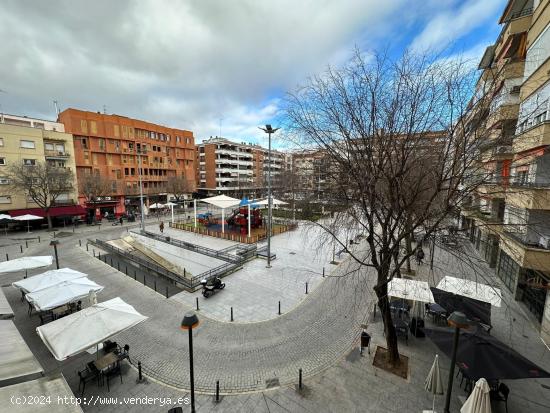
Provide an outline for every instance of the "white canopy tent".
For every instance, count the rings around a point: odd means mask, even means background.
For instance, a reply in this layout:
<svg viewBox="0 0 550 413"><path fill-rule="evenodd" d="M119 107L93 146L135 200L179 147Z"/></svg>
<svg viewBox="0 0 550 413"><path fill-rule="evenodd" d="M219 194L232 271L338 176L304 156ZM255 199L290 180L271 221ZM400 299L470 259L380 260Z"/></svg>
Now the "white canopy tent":
<svg viewBox="0 0 550 413"><path fill-rule="evenodd" d="M288 203L278 199L272 197L272 206L285 205L289 204ZM261 205L268 205L269 203L269 198L261 201L255 202L254 203L254 204Z"/></svg>
<svg viewBox="0 0 550 413"><path fill-rule="evenodd" d="M499 288L480 283L473 281L446 276L438 283L437 287L438 289L489 303L494 306L499 307L501 306L501 292Z"/></svg>
<svg viewBox="0 0 550 413"><path fill-rule="evenodd" d="M33 305L37 311L46 311L63 305L69 303L74 302L89 295L90 291L101 292L104 287L85 277L66 281L35 292L29 293L25 296L26 300Z"/></svg>
<svg viewBox="0 0 550 413"><path fill-rule="evenodd" d="M36 328L37 332L54 357L60 361L80 353L116 334L132 327L148 318L140 314L130 305L123 301L119 296L115 298L89 307L82 310L44 325Z"/></svg>
<svg viewBox="0 0 550 413"><path fill-rule="evenodd" d="M27 380L44 372L42 367L29 348L12 320L0 320L0 385L18 381Z"/></svg>
<svg viewBox="0 0 550 413"><path fill-rule="evenodd" d="M427 282L400 278L393 278L388 284L388 296L428 303L435 303L433 295Z"/></svg>
<svg viewBox="0 0 550 413"><path fill-rule="evenodd" d="M14 217L11 219L18 221L27 221L28 233L30 233L30 220L41 220L45 218L43 217L30 214L26 214L20 216Z"/></svg>
<svg viewBox="0 0 550 413"><path fill-rule="evenodd" d="M225 221L225 209L228 208L239 205L241 200L235 198L229 197L225 195L219 195L213 197L202 199L201 201L215 206L222 209L222 233L226 232L225 231L224 223ZM196 208L195 210L195 221L196 219Z"/></svg>
<svg viewBox="0 0 550 413"><path fill-rule="evenodd" d="M60 268L62 269L50 270L45 272L19 281L12 283L12 286L19 289L25 293L34 292L44 289L63 282L88 276L87 274L68 268Z"/></svg>
<svg viewBox="0 0 550 413"><path fill-rule="evenodd" d="M161 203L154 203L150 205L149 204L149 209L161 209L165 207L165 205Z"/></svg>
<svg viewBox="0 0 550 413"><path fill-rule="evenodd" d="M53 256L32 256L28 257L23 257L0 263L0 273L6 273L32 269L48 266L52 264L53 260Z"/></svg>

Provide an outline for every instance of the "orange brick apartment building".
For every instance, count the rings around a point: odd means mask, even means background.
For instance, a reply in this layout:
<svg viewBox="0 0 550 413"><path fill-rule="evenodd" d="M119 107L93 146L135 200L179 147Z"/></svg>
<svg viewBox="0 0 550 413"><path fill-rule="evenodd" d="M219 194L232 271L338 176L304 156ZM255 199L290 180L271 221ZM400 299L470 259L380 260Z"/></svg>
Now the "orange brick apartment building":
<svg viewBox="0 0 550 413"><path fill-rule="evenodd" d="M195 187L195 146L193 132L170 128L118 115L111 115L72 109L67 109L59 114L58 121L64 124L66 132L73 134L77 175L78 180L85 174L96 174L108 179L111 183L110 193L88 202L83 194L79 193L79 203L91 211L103 214L107 212L117 214L139 209L139 161L136 153L142 151L141 161L142 169L143 191L146 205L155 202L166 202L169 195L166 191L166 183L170 176L183 176Z"/></svg>

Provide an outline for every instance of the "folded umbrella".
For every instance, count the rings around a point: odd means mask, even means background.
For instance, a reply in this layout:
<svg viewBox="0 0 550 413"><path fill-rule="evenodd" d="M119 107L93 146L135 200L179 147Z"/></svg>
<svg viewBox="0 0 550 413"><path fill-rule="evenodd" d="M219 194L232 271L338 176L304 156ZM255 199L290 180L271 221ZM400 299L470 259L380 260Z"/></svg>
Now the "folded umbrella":
<svg viewBox="0 0 550 413"><path fill-rule="evenodd" d="M433 364L427 377L425 381L425 390L433 394L433 401L432 412L435 412L435 395L441 395L444 393L444 389L438 359L438 355L436 354Z"/></svg>
<svg viewBox="0 0 550 413"><path fill-rule="evenodd" d="M487 382L483 377L476 382L474 389L464 404L461 408L460 413L491 413L490 393L490 389Z"/></svg>

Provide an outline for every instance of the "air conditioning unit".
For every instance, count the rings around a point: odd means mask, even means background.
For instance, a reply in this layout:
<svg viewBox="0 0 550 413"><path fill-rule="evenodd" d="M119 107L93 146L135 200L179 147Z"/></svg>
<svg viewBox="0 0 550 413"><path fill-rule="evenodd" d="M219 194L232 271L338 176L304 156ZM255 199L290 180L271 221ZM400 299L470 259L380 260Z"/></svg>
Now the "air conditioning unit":
<svg viewBox="0 0 550 413"><path fill-rule="evenodd" d="M513 86L510 91L511 94L519 94L520 92L521 86Z"/></svg>

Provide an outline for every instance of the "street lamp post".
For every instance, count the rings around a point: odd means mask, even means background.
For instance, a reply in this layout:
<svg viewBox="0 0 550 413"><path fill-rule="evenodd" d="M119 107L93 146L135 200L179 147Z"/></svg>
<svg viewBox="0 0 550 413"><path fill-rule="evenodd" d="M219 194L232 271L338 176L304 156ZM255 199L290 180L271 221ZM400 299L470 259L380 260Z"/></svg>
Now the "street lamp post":
<svg viewBox="0 0 550 413"><path fill-rule="evenodd" d="M54 247L54 251L56 263L56 268L58 269L60 268L59 265L58 255L57 246L59 243L59 241L57 240L52 240L49 245Z"/></svg>
<svg viewBox="0 0 550 413"><path fill-rule="evenodd" d="M279 128L273 128L270 124L266 124L264 128L259 128L268 134L268 213L267 246L267 268L271 268L271 243L272 221L272 204L271 171L271 134L275 133Z"/></svg>
<svg viewBox="0 0 550 413"><path fill-rule="evenodd" d="M141 156L142 152L141 147L138 152L138 170L140 189L140 201L141 223L141 228L144 233L145 229L145 223L144 219L145 219L144 209L143 194L142 175L142 171Z"/></svg>
<svg viewBox="0 0 550 413"><path fill-rule="evenodd" d="M191 412L195 413L195 406L194 383L193 356L193 343L192 330L199 325L199 320L195 312L191 311L185 314L182 320L180 328L183 330L188 330L189 334L189 350L190 372L190 383L191 405Z"/></svg>
<svg viewBox="0 0 550 413"><path fill-rule="evenodd" d="M460 333L460 329L468 327L468 320L464 313L454 311L448 318L448 322L449 326L455 327L453 348L451 362L449 372L449 376L446 397L444 412L446 413L450 413L449 409L450 405L451 396L454 376L454 370L456 362L456 357Z"/></svg>

